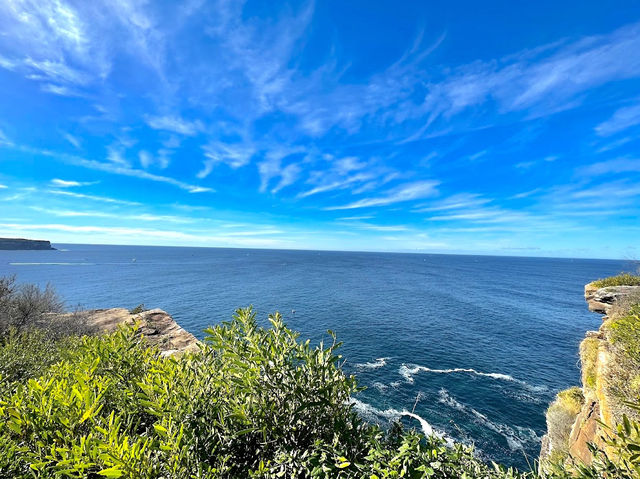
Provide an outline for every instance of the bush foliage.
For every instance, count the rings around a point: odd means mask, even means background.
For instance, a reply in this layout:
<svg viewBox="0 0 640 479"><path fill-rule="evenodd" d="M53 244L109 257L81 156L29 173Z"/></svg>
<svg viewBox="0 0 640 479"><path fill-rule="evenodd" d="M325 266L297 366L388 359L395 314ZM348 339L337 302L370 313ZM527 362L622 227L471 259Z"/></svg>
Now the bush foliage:
<svg viewBox="0 0 640 479"><path fill-rule="evenodd" d="M279 315L270 316L271 328L260 328L251 309L238 310L232 321L208 330L202 350L176 358L165 358L157 350L146 346L131 327L103 337L86 337L60 344L59 361L37 376L4 379L0 411L0 474L10 477L127 477L137 478L300 477L465 477L518 477L517 473L486 465L473 457L471 450L460 445L449 447L440 438L425 438L413 431L390 435L362 421L352 410L348 399L358 388L354 377L345 376L338 365L335 340L328 346L312 347L284 325ZM15 343L6 342L4 348L15 351ZM28 340L25 335L12 340Z"/></svg>
<svg viewBox="0 0 640 479"><path fill-rule="evenodd" d="M359 389L355 378L344 374L337 351L340 345L332 334L330 344L313 347L285 326L279 314L269 316L270 328L260 327L251 308L237 310L232 320L207 330L205 339L199 351L168 358L146 343L133 327L123 327L113 334L96 337L73 335L54 337L36 328L14 329L0 337L0 477L23 478L234 478L467 478L500 479L537 477L534 472L520 472L477 460L469 447L403 430L398 424L388 432L362 421L352 409L350 398ZM594 465L555 464L542 474L550 478L638 477L639 426L626 420L610 439L613 455L594 450Z"/></svg>
<svg viewBox="0 0 640 479"><path fill-rule="evenodd" d="M623 272L618 275L602 279L597 280L591 283L594 287L600 288L612 286L640 286L640 275L635 275L631 273L627 273Z"/></svg>

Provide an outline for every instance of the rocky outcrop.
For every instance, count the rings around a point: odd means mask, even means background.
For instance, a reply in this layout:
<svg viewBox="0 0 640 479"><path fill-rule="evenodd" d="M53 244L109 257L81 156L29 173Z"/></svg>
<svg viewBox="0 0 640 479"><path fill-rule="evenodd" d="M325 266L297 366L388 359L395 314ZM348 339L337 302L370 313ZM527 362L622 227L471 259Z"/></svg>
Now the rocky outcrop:
<svg viewBox="0 0 640 479"><path fill-rule="evenodd" d="M0 238L0 250L56 250L51 245L50 241L40 240L34 240L15 238Z"/></svg>
<svg viewBox="0 0 640 479"><path fill-rule="evenodd" d="M111 332L116 330L120 324L139 324L138 332L152 345L156 346L166 355L181 353L198 349L199 342L196 337L179 326L169 314L160 309L155 309L134 313L122 308L91 310L84 313L88 324L96 328L100 332Z"/></svg>
<svg viewBox="0 0 640 479"><path fill-rule="evenodd" d="M612 346L607 334L609 322L618 314L627 310L631 303L640 300L640 286L616 286L599 288L591 283L585 286L585 297L590 311L603 314L603 323L598 331L589 331L580 346L580 355L582 374L582 385L581 389L583 400L579 410L566 407L562 409L565 413L564 424L559 424L557 410L563 406L563 397L569 390L560 393L547 411L547 434L543 439L540 461L542 468L547 461L558 461L569 457L587 464L593 460L587 444L592 443L603 447L605 442L601 439L607 434L602 424L615 429L616 418L620 416L620 400L611 396L608 386L608 377L615 364L615 359L612 354ZM570 427L565 423L570 418Z"/></svg>
<svg viewBox="0 0 640 479"><path fill-rule="evenodd" d="M631 297L636 295L640 295L640 286L614 286L599 288L591 283L585 286L585 297L590 311L605 315L604 320L608 319L608 316L617 305L626 298Z"/></svg>

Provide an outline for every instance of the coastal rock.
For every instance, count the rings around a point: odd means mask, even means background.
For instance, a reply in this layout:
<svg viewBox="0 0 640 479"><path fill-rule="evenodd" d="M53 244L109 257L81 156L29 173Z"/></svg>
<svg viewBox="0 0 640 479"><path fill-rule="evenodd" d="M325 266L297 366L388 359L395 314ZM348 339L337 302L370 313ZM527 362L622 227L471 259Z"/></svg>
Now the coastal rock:
<svg viewBox="0 0 640 479"><path fill-rule="evenodd" d="M618 286L598 288L591 283L585 286L585 299L590 310L604 315L603 323L598 331L588 331L580 347L580 359L582 371L582 392L585 399L581 409L575 416L569 435L561 441L569 446L567 451L559 451L548 434L543 437L540 458L541 468L549 460L553 461L564 458L571 458L587 464L591 463L592 457L587 444L592 443L604 447L602 438L605 434L605 429L615 429L616 418L620 415L621 404L619 399L611 397L607 387L609 375L615 360L611 352L611 344L607 336L607 325L618 312L628 310L629 302L640 300L640 286ZM551 407L547 413L547 422L552 418L549 414Z"/></svg>
<svg viewBox="0 0 640 479"><path fill-rule="evenodd" d="M49 241L41 240L33 240L18 238L0 238L0 250L56 250L51 245Z"/></svg>
<svg viewBox="0 0 640 479"><path fill-rule="evenodd" d="M97 328L99 332L114 332L120 324L139 324L138 332L152 345L156 346L166 355L197 350L199 342L196 337L179 326L169 314L160 309L153 309L134 314L123 308L90 310L85 313L88 324Z"/></svg>
<svg viewBox="0 0 640 479"><path fill-rule="evenodd" d="M594 287L592 283L585 286L585 297L590 311L599 313L608 316L611 312L613 307L626 297L637 295L640 297L640 286L615 286L600 288Z"/></svg>

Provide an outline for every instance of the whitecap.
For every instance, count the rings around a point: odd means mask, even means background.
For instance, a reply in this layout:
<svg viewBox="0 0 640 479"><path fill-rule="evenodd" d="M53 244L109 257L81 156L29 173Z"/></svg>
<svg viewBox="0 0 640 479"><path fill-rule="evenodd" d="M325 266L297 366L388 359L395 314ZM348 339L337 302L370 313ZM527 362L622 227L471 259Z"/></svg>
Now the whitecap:
<svg viewBox="0 0 640 479"><path fill-rule="evenodd" d="M377 389L379 392L383 393L387 391L389 387L390 386L380 382L374 382L373 385L373 387Z"/></svg>
<svg viewBox="0 0 640 479"><path fill-rule="evenodd" d="M388 360L392 358L388 357L382 357L376 359L372 362L358 363L355 364L354 367L360 369L377 369L386 366Z"/></svg>
<svg viewBox="0 0 640 479"><path fill-rule="evenodd" d="M392 420L398 419L403 416L410 417L417 420L420 424L422 432L426 436L434 436L447 439L447 443L451 440L445 437L444 433L436 430L422 417L405 409L401 410L390 408L384 410L378 409L373 406L355 398L351 398L350 401L356 411L363 417L374 421L380 417Z"/></svg>
<svg viewBox="0 0 640 479"><path fill-rule="evenodd" d="M412 364L408 365L402 364L398 372L404 377L407 382L412 383L414 382L414 376L420 372L434 373L439 374L464 373L468 373L480 376L489 377L500 380L520 382L511 376L503 373L491 373L481 372L471 368L434 369L424 366Z"/></svg>
<svg viewBox="0 0 640 479"><path fill-rule="evenodd" d="M414 383L414 376L421 372L440 374L469 373L477 376L493 378L494 379L515 383L520 385L529 391L536 394L542 394L549 391L549 388L545 386L538 386L532 385L523 380L517 379L508 374L492 372L484 372L478 371L472 368L461 368L439 369L435 369L424 366L412 364L402 364L397 372L404 378L407 383Z"/></svg>

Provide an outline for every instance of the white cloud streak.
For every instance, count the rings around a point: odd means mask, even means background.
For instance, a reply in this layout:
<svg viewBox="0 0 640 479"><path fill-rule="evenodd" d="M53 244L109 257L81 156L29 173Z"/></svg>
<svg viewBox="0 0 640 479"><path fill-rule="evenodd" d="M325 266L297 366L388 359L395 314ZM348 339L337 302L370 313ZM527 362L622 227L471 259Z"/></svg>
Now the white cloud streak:
<svg viewBox="0 0 640 479"><path fill-rule="evenodd" d="M64 180L56 178L51 180L51 186L61 188L67 188L84 186L88 186L98 183L96 182L81 182L73 180Z"/></svg>
<svg viewBox="0 0 640 479"><path fill-rule="evenodd" d="M341 210L382 206L434 196L438 194L437 187L440 182L429 180L431 181L419 181L400 185L389 191L385 195L376 197L366 198L344 205L338 206L334 206L323 208L326 210Z"/></svg>
<svg viewBox="0 0 640 479"><path fill-rule="evenodd" d="M52 194L86 200L96 201L106 203L118 204L132 206L139 206L142 204L137 202L119 199L108 197L93 195L84 194L75 192L59 190L49 190L48 192Z"/></svg>
<svg viewBox="0 0 640 479"><path fill-rule="evenodd" d="M596 133L601 136L609 136L620 132L634 126L640 125L640 104L622 108L616 111L611 118L600 124L595 129Z"/></svg>
<svg viewBox="0 0 640 479"><path fill-rule="evenodd" d="M204 127L201 121L198 120L190 121L177 116L153 116L147 118L147 124L152 128L158 130L170 131L171 132L187 136L193 136L203 131Z"/></svg>

